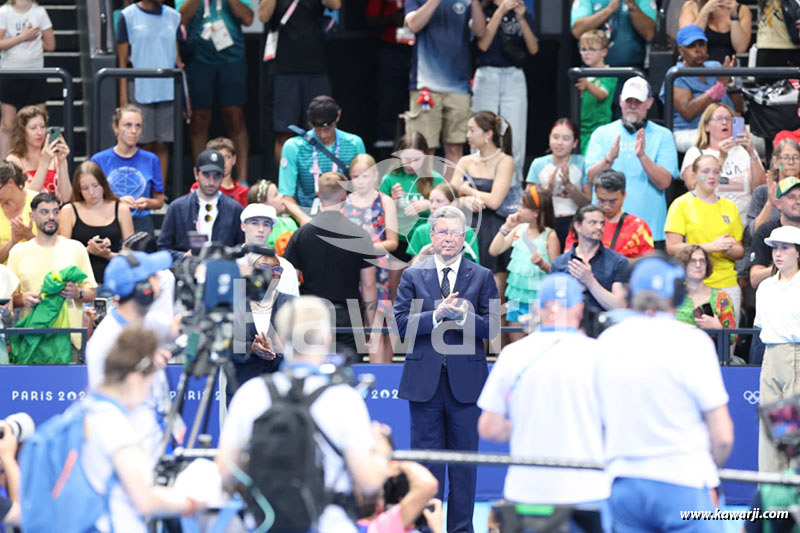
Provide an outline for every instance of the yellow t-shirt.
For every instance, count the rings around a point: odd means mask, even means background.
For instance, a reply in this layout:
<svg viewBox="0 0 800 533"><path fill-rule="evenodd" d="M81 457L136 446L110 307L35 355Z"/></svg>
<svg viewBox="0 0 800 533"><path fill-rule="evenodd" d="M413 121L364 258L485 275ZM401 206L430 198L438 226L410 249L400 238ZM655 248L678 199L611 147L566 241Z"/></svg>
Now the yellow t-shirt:
<svg viewBox="0 0 800 533"><path fill-rule="evenodd" d="M20 280L17 292L40 292L45 275L54 270L59 270L74 265L86 273L87 277L78 287L85 289L96 288L97 284L92 269L87 250L80 242L59 236L54 247L42 247L34 240L18 243L10 250L7 265ZM82 326L82 303L67 298L67 307L71 328L78 328ZM76 348L80 346L80 334L72 334L72 341ZM30 313L30 308L22 308L20 319Z"/></svg>
<svg viewBox="0 0 800 533"><path fill-rule="evenodd" d="M684 241L689 244L697 244L708 243L727 233L737 241L741 241L744 229L738 213L738 209L735 203L725 198L719 198L715 204L709 204L696 197L694 193L689 192L674 200L668 211L665 226L665 232L675 233L684 236ZM709 286L713 288L724 288L736 285L737 281L737 275L734 266L734 261L726 257L723 253L715 252L710 255L713 266L713 274L704 281Z"/></svg>
<svg viewBox="0 0 800 533"><path fill-rule="evenodd" d="M2 211L0 211L0 245L3 245L12 239L12 235L11 226L10 222ZM30 224L31 202L34 197L40 193L25 188L26 197L21 216L23 223L27 225ZM31 224L34 234L36 234L36 228L35 224Z"/></svg>

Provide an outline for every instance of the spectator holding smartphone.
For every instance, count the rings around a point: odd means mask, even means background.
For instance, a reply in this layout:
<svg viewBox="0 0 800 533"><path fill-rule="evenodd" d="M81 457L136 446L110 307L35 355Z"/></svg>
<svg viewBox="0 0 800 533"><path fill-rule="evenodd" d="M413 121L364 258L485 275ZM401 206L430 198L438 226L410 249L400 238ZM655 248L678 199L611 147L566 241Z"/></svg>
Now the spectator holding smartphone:
<svg viewBox="0 0 800 533"><path fill-rule="evenodd" d="M0 8L0 69L40 69L44 67L43 51L51 52L55 50L55 39L52 24L45 9L32 0L11 0ZM0 121L0 157L5 157L9 151L10 136L15 125L17 110L26 106L35 105L44 112L46 96L46 79L41 77L25 79L4 79L0 85L0 110L2 114Z"/></svg>
<svg viewBox="0 0 800 533"><path fill-rule="evenodd" d="M25 106L16 114L16 123L11 135L11 149L6 159L20 167L28 177L26 187L35 192L48 192L58 197L61 202L68 202L72 195L72 187L69 177L67 157L70 150L61 134L51 135L48 131L48 112L39 106ZM49 130L57 133L60 129Z"/></svg>
<svg viewBox="0 0 800 533"><path fill-rule="evenodd" d="M708 252L699 245L695 244L684 247L678 255L686 270L685 282L686 286L686 297L680 306L676 308L676 318L683 322L705 329L736 328L736 322L731 297L723 290L710 287L703 282L713 274L713 266Z"/></svg>

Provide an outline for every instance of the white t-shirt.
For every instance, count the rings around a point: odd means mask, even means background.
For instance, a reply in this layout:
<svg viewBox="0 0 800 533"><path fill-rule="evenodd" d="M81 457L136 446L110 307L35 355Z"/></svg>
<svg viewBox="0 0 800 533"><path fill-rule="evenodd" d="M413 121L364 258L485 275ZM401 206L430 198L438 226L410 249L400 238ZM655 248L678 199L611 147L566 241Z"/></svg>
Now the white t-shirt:
<svg viewBox="0 0 800 533"><path fill-rule="evenodd" d="M84 400L90 408L85 420L87 436L81 455L82 467L89 482L98 493L105 494L113 471L112 456L122 448L141 445L141 438L125 413L117 406L109 402L89 396ZM145 533L147 529L143 517L138 514L132 502L120 483L116 480L111 487L111 494L109 502L111 521L110 525L108 515L103 515L95 525L103 533L112 531L131 533Z"/></svg>
<svg viewBox="0 0 800 533"><path fill-rule="evenodd" d="M219 200L221 193L220 193L210 202L206 201L198 194L199 207L197 223L197 232L208 236L209 242L212 238L213 226L218 215L219 207Z"/></svg>
<svg viewBox="0 0 800 533"><path fill-rule="evenodd" d="M45 9L35 3L25 14L18 13L11 4L6 4L0 7L0 30L4 32L3 39L15 37L21 33L28 24L34 27L38 27L40 31L39 35L33 40L20 43L0 53L0 68L4 69L21 68L44 68L42 37L42 31L52 28L52 24Z"/></svg>
<svg viewBox="0 0 800 533"><path fill-rule="evenodd" d="M324 392L311 407L311 414L320 428L341 451L362 451L367 454L373 446L369 415L363 399L354 389L346 385L335 385ZM220 446L230 446L246 450L251 438L253 422L271 406L271 399L264 379L251 379L241 386L232 399L220 436ZM350 493L352 489L350 478L344 460L321 438L318 443L324 454L325 486L337 492ZM341 507L328 505L320 518L319 531L356 532L356 528ZM305 393L310 393L327 382L325 377L312 375L305 380ZM275 373L274 378L278 389L282 394L289 390L290 383L285 374Z"/></svg>
<svg viewBox="0 0 800 533"><path fill-rule="evenodd" d="M503 349L486 382L477 404L484 411L505 415L512 423L510 445L511 455L603 463L602 425L595 387L595 367L600 355L596 341L576 332L535 332ZM534 504L573 504L607 499L610 493L610 478L602 471L557 469L510 466L505 480L504 497L510 501Z"/></svg>
<svg viewBox="0 0 800 533"><path fill-rule="evenodd" d="M640 315L629 318L605 331L598 339L602 356L598 358L597 381L600 407L605 426L606 466L611 478L624 477L641 478L697 488L718 486L717 470L710 453L710 438L702 414L727 404L728 396L722 379L714 343L706 333L695 327L678 321L672 316L663 314L652 317Z"/></svg>
<svg viewBox="0 0 800 533"><path fill-rule="evenodd" d="M751 157L743 146L736 145L728 154L723 164L719 184L716 191L718 195L734 202L737 206L741 220L745 220L752 195L750 180L750 171ZM694 162L701 154L719 157L719 151L707 148L702 151L693 145L685 154L681 169L681 176L686 169L690 168Z"/></svg>
<svg viewBox="0 0 800 533"><path fill-rule="evenodd" d="M552 174L558 167L553 163L551 154L534 159L530 167L526 182L538 184L544 187L549 186ZM566 188L561 181L559 176L553 187L552 198L555 217L573 216L579 207L571 198ZM569 175L569 181L581 191L584 184L588 183L585 173L584 160L582 155L572 154L568 165Z"/></svg>
<svg viewBox="0 0 800 533"><path fill-rule="evenodd" d="M791 280L780 279L778 272L760 283L756 293L756 315L753 326L761 328L760 337L765 344L800 343L800 307L798 303L800 299L800 273L796 274Z"/></svg>

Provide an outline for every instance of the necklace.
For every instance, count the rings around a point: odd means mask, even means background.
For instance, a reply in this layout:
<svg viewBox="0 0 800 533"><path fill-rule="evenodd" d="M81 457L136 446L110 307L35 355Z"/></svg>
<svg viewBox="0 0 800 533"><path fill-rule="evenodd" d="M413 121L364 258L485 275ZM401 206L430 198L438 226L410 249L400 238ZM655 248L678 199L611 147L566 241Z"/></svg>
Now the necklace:
<svg viewBox="0 0 800 533"><path fill-rule="evenodd" d="M483 162L487 161L493 158L501 152L501 148L498 148L494 153L490 155L485 157L481 156L478 153L477 157L478 161Z"/></svg>

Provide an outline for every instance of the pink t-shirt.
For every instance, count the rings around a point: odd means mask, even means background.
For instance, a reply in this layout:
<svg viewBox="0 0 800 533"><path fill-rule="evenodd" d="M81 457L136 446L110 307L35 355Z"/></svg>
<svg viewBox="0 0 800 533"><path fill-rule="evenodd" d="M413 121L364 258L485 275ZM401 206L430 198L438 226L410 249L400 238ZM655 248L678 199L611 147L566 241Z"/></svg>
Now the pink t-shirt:
<svg viewBox="0 0 800 533"><path fill-rule="evenodd" d="M367 526L367 533L404 533L408 530L404 527L400 513L401 508L398 504L391 508L391 509L380 514L376 519L371 522L364 519L358 521L358 526Z"/></svg>

